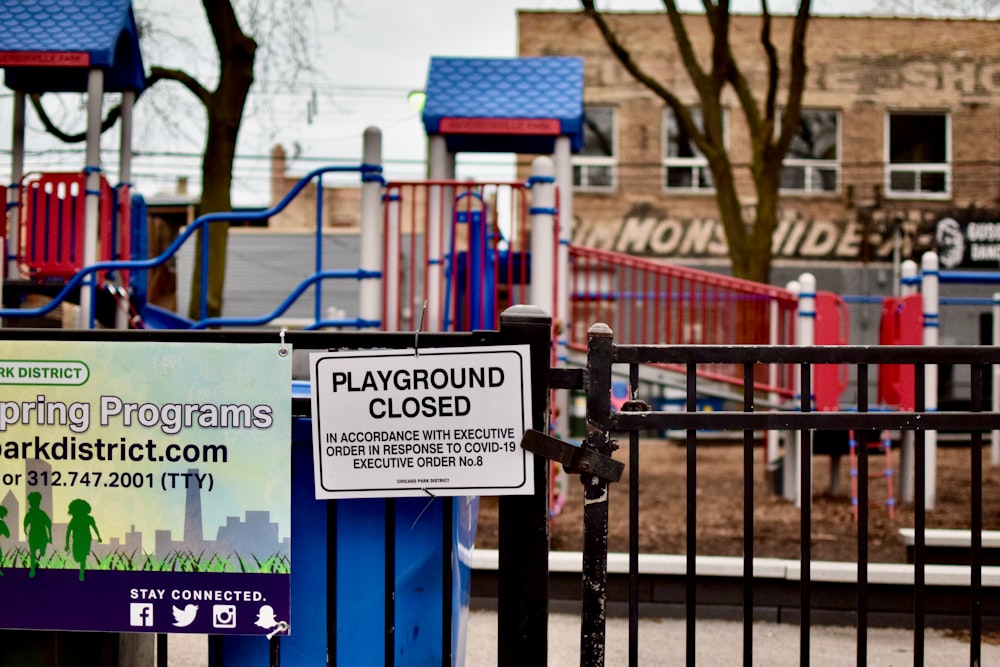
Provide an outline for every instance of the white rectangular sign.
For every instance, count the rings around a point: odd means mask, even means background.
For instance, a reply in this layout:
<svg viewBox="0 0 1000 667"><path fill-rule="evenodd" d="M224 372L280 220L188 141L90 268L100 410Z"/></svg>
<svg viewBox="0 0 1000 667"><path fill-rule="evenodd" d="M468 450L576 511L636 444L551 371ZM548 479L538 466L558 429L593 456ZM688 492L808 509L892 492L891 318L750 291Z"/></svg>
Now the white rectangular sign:
<svg viewBox="0 0 1000 667"><path fill-rule="evenodd" d="M530 426L530 349L528 345L408 350L351 351L310 354L316 498L320 499L441 495L509 495L533 493L532 455L519 446L524 433Z"/></svg>

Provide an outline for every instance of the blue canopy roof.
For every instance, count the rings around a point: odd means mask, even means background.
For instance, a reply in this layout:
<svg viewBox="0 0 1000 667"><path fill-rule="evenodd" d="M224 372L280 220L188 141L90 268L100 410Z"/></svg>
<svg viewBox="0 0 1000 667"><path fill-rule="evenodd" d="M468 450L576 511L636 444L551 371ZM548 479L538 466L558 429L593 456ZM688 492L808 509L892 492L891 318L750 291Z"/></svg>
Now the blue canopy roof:
<svg viewBox="0 0 1000 667"><path fill-rule="evenodd" d="M425 90L426 100L422 116L427 134L444 134L449 150L479 152L553 153L555 136L569 136L574 153L581 148L583 133L583 60L575 57L471 58L433 57L431 61Z"/></svg>
<svg viewBox="0 0 1000 667"><path fill-rule="evenodd" d="M105 91L144 90L145 76L138 40L138 31L130 0L3 0L0 24L0 67L5 68L5 81L8 88L30 92L66 92L86 90L87 74L89 68L102 68L105 73Z"/></svg>

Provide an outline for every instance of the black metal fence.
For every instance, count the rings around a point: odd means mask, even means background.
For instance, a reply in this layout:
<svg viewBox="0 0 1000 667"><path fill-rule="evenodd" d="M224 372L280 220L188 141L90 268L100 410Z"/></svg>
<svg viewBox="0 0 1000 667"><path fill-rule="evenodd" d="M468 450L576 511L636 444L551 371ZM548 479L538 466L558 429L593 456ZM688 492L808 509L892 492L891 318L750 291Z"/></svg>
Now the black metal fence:
<svg viewBox="0 0 1000 667"><path fill-rule="evenodd" d="M290 456L301 456L299 485L305 492L292 494L292 515L302 532L312 534L320 557L309 561L306 547L292 550L295 570L311 573L301 590L292 585L292 613L305 620L299 637L317 632L320 641L294 645L295 636L253 637L211 635L208 640L209 664L218 667L233 665L310 665L337 664L338 616L354 614L350 607L337 610L337 578L313 576L320 571L336 572L337 504L345 501L320 501L313 499L311 447L292 453L290 432ZM533 470L535 494L528 496L503 496L499 504L500 578L502 595L498 599L499 663L504 664L542 664L547 650L548 546L547 464L543 459L535 459ZM530 349L531 386L530 393L532 428L546 428L551 345L551 318L543 309L517 305L502 313L500 330L459 333L418 333L294 331L280 332L280 342L291 345L295 354L346 349L472 348L487 345L527 345ZM59 632L37 629L0 631L0 665L114 667L126 662L114 633ZM0 328L0 345L15 341L111 341L125 345L135 342L278 344L279 331L88 330ZM385 664L414 664L399 656L394 641L399 631L393 616L394 602L399 596L391 567L387 566L382 586L385 590L384 628L375 628L373 634L383 638L384 646L364 645ZM463 657L452 655L451 619L441 619L441 665L457 664ZM451 512L445 511L444 541L446 548L439 566L449 573L453 565ZM299 420L312 416L309 398L292 399L293 432ZM442 577L444 613L450 615L452 599L451 574ZM167 665L166 635L158 635L156 665ZM407 557L405 553L395 554L393 542L387 539L386 562ZM397 520L393 508L386 517L387 533ZM339 637L340 642L358 641L358 637ZM321 578L325 585L310 585Z"/></svg>
<svg viewBox="0 0 1000 667"><path fill-rule="evenodd" d="M615 345L611 329L599 323L589 329L587 366L583 380L587 395L587 432L582 458L605 463L618 447L612 434L627 433L629 452L629 664L638 665L640 432L683 430L687 449L685 614L687 665L695 664L696 612L697 495L698 473L695 454L701 429L742 433L743 461L743 557L742 580L743 664L752 664L754 605L754 432L774 430L799 432L802 471L810 470L815 430L913 431L914 505L913 585L912 616L914 665L922 665L926 615L926 551L925 448L927 431L961 431L969 434L971 500L969 510L970 530L968 599L969 663L980 664L984 594L982 584L982 449L984 432L1000 427L1000 414L982 411L985 374L993 363L1000 362L1000 347L738 346L679 346ZM580 469L585 491L581 647L581 665L604 665L605 625L607 606L608 488L616 477L603 472L604 468ZM867 664L869 592L869 515L867 447L858 447L858 525L856 589L857 665ZM812 597L815 587L811 581L812 475L803 473L798 480L801 503L800 536L800 664L809 664ZM686 368L686 412L654 411L634 394L640 383L640 370L649 364L680 364ZM695 412L700 383L696 371L703 364L735 364L743 367L742 406L730 411ZM868 394L869 378L880 364L901 364L914 366L916 406L912 412L875 411ZM935 364L966 364L970 369L969 395L965 410L941 411L925 409L925 377ZM857 402L834 412L813 412L810 398L816 364L836 364L851 368L857 388ZM797 372L802 397L786 409L756 409L763 397L754 395L752 378L773 363ZM626 365L634 398L615 411L610 402L613 368L618 372Z"/></svg>

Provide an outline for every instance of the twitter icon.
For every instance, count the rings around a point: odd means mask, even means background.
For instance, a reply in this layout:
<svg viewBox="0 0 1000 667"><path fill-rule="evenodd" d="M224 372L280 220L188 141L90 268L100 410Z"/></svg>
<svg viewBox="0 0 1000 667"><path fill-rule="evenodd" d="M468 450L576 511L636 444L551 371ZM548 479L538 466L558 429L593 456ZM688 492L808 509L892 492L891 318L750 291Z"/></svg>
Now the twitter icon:
<svg viewBox="0 0 1000 667"><path fill-rule="evenodd" d="M186 627L192 624L197 616L198 606L193 604L188 604L182 609L172 605L172 611L174 619L173 625L176 627Z"/></svg>

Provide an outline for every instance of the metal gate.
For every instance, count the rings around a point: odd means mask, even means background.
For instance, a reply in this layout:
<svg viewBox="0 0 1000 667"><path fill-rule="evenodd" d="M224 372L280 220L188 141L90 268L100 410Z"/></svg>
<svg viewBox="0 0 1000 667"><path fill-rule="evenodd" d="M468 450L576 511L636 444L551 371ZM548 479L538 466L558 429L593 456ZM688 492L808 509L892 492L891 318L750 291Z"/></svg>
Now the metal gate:
<svg viewBox="0 0 1000 667"><path fill-rule="evenodd" d="M586 390L587 428L584 446L569 459L561 448L535 447L555 458L565 457L569 468L580 473L584 488L581 665L604 665L608 570L608 489L622 473L622 462L613 460L619 434L626 436L629 456L629 664L638 665L639 567L639 518L640 431L683 432L687 457L686 558L684 596L686 623L686 664L695 665L697 516L697 466L695 453L704 429L733 432L738 443L742 433L744 489L742 583L743 663L753 664L754 576L753 451L756 432L775 430L790 433L804 472L811 469L813 437L820 430L895 431L912 434L914 525L912 606L913 664L922 665L927 616L935 611L927 606L926 475L933 475L933 446L928 446L928 432L942 430L968 432L970 446L970 506L969 585L952 594L951 604L966 608L970 664L979 665L984 613L993 621L998 611L982 587L983 554L982 459L983 432L1000 428L1000 413L982 412L985 378L990 365L1000 361L1000 349L995 347L843 346L683 346L615 345L613 332L605 324L594 324L588 331L587 367L576 380ZM867 664L869 595L868 540L869 511L867 447L858 447L858 538L856 588L857 665ZM800 628L799 663L809 664L811 617L814 588L811 569L811 475L802 473L797 480L801 509L800 532L801 543L799 597ZM915 409L904 412L880 411L868 397L880 364L902 364L913 368ZM970 368L968 404L964 410L948 412L925 409L925 391L933 382L936 363L964 364ZM685 412L654 410L638 396L644 368L674 364L686 370L678 378L686 392ZM696 412L697 397L707 389L697 370L707 364L730 364L742 369L742 400L730 401L729 410ZM838 364L850 371L857 399L835 411L813 411L814 377L816 364ZM766 395L755 394L753 380L763 368L775 366L794 373L801 396L786 406L768 405ZM628 374L631 398L616 411L611 404L612 374Z"/></svg>

